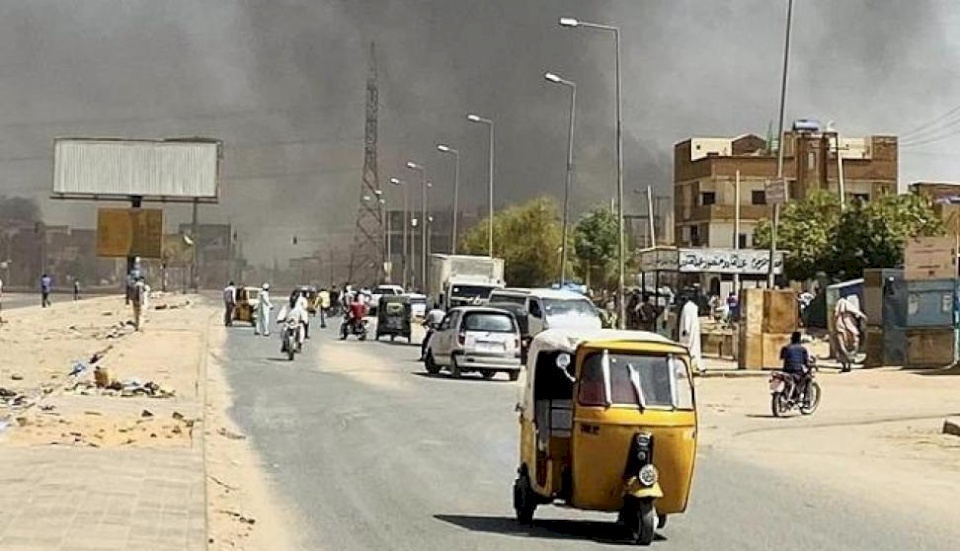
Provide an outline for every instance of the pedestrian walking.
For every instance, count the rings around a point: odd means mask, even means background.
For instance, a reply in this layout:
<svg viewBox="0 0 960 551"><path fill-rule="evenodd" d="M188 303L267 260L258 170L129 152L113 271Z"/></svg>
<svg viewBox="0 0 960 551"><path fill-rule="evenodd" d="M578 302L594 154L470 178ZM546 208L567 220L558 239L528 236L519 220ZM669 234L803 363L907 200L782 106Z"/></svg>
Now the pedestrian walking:
<svg viewBox="0 0 960 551"><path fill-rule="evenodd" d="M40 282L42 303L41 304L44 309L52 304L49 298L50 293L52 289L52 278L48 274L44 273L41 278Z"/></svg>
<svg viewBox="0 0 960 551"><path fill-rule="evenodd" d="M642 302L637 309L639 321L639 329L643 331L656 332L657 328L657 320L662 313L662 309L658 306L651 303L651 298L650 294L643 294Z"/></svg>
<svg viewBox="0 0 960 551"><path fill-rule="evenodd" d="M701 326L699 316L699 308L697 304L694 300L688 300L682 307L679 318L679 342L687 347L692 361L697 372L703 372L702 362L701 341Z"/></svg>
<svg viewBox="0 0 960 551"><path fill-rule="evenodd" d="M80 283L78 279L74 277L73 284L73 300L76 301L80 300Z"/></svg>
<svg viewBox="0 0 960 551"><path fill-rule="evenodd" d="M231 326L234 319L234 315L237 303L237 288L231 280L223 290L224 314L224 326Z"/></svg>
<svg viewBox="0 0 960 551"><path fill-rule="evenodd" d="M260 292L258 302L256 314L255 335L269 336L270 316L270 312L272 308L272 304L269 297L269 290L270 286L268 283L264 283Z"/></svg>
<svg viewBox="0 0 960 551"><path fill-rule="evenodd" d="M133 307L134 319L134 326L137 331L141 329L143 307L147 299L147 287L142 277L138 277L131 290L131 302Z"/></svg>
<svg viewBox="0 0 960 551"><path fill-rule="evenodd" d="M325 288L321 288L318 294L319 309L318 307L321 323L321 328L326 328L326 318L328 317L331 304L331 294Z"/></svg>
<svg viewBox="0 0 960 551"><path fill-rule="evenodd" d="M836 302L833 315L834 331L834 336L837 346L837 355L841 365L841 372L849 372L856 358L860 345L861 330L860 326L861 322L866 320L866 315L859 309L859 299L855 294L848 297L842 297Z"/></svg>

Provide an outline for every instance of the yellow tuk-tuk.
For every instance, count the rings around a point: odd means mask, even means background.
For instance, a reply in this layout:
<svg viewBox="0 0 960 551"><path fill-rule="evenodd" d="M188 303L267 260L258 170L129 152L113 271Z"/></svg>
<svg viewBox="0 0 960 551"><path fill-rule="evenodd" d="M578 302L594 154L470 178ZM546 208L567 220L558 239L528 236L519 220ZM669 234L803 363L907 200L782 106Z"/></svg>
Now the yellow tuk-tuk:
<svg viewBox="0 0 960 551"><path fill-rule="evenodd" d="M585 331L554 329L537 334L530 346L518 410L520 414L520 463L514 487L514 505L519 522L531 523L537 506L557 502L582 510L619 513L618 522L637 544L650 545L656 529L664 527L668 515L686 511L695 463L697 436L697 417L688 351L684 346L654 333L639 331L595 330Z"/></svg>
<svg viewBox="0 0 960 551"><path fill-rule="evenodd" d="M233 317L238 321L248 322L252 325L255 324L255 313L259 300L260 287L238 287L236 295L237 302Z"/></svg>

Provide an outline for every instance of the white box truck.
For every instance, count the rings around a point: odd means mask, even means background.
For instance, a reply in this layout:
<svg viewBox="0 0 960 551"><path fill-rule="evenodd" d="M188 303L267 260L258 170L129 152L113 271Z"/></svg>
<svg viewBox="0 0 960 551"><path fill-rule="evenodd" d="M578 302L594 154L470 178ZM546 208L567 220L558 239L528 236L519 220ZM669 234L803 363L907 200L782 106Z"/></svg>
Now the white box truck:
<svg viewBox="0 0 960 551"><path fill-rule="evenodd" d="M480 304L487 301L491 292L495 289L504 287L504 259L480 256L433 254L431 258L428 282L428 303L432 306L445 309L463 305Z"/></svg>

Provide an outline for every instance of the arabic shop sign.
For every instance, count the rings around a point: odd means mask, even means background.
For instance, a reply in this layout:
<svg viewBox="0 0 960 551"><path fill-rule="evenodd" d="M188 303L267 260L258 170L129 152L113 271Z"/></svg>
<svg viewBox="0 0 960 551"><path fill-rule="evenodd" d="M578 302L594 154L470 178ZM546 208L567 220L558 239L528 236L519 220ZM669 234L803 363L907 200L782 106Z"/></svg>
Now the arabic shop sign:
<svg viewBox="0 0 960 551"><path fill-rule="evenodd" d="M690 272L755 275L763 275L769 273L770 251L751 249L725 249L714 248L710 249L678 249L678 272ZM782 274L783 266L783 251L778 251L775 257L774 274Z"/></svg>

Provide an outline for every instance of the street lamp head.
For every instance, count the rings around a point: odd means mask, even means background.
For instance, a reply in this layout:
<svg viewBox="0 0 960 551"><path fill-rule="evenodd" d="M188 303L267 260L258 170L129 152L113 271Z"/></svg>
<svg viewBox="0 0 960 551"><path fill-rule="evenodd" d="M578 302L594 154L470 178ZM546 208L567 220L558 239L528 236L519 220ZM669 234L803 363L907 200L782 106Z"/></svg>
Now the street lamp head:
<svg viewBox="0 0 960 551"><path fill-rule="evenodd" d="M483 119L477 115L473 114L469 114L468 113L467 118L469 121L479 123Z"/></svg>
<svg viewBox="0 0 960 551"><path fill-rule="evenodd" d="M445 153L453 153L457 150L455 150L449 146L444 144L438 144L437 147L438 150Z"/></svg>
<svg viewBox="0 0 960 551"><path fill-rule="evenodd" d="M413 170L422 170L422 167L416 163L412 162L413 161L409 161L405 164L407 168Z"/></svg>
<svg viewBox="0 0 960 551"><path fill-rule="evenodd" d="M394 185L401 185L403 182L399 179L395 177L391 177L393 178L390 178L390 183Z"/></svg>
<svg viewBox="0 0 960 551"><path fill-rule="evenodd" d="M556 83L560 83L564 80L561 77L551 72L548 72L544 74L544 78L549 81L552 82Z"/></svg>
<svg viewBox="0 0 960 551"><path fill-rule="evenodd" d="M581 24L578 19L567 17L560 17L559 22L560 26L569 27L577 27Z"/></svg>
<svg viewBox="0 0 960 551"><path fill-rule="evenodd" d="M375 189L377 190L374 190L374 194L379 197L380 196L383 194L383 190L379 189Z"/></svg>

